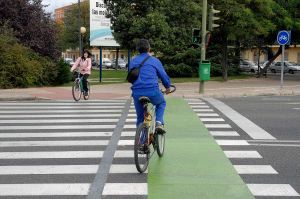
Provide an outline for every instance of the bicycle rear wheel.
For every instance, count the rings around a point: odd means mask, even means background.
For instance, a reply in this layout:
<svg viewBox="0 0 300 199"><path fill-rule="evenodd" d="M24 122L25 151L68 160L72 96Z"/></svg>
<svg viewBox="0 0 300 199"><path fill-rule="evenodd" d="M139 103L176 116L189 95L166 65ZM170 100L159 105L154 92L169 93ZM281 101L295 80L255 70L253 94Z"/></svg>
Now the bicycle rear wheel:
<svg viewBox="0 0 300 199"><path fill-rule="evenodd" d="M85 96L84 94L84 100L88 100L90 96L90 85L88 81L87 81L88 95Z"/></svg>
<svg viewBox="0 0 300 199"><path fill-rule="evenodd" d="M82 92L81 91L80 82L77 80L76 79L73 83L72 90L72 94L73 98L75 101L79 101L81 97Z"/></svg>
<svg viewBox="0 0 300 199"><path fill-rule="evenodd" d="M147 142L148 130L142 123L137 129L135 137L134 148L134 158L136 167L139 172L142 173L146 171L148 166L150 150L149 147L147 151L144 151L143 149L146 143L147 146Z"/></svg>
<svg viewBox="0 0 300 199"><path fill-rule="evenodd" d="M162 157L164 153L165 147L165 134L161 134L155 133L155 140L157 153L159 157Z"/></svg>

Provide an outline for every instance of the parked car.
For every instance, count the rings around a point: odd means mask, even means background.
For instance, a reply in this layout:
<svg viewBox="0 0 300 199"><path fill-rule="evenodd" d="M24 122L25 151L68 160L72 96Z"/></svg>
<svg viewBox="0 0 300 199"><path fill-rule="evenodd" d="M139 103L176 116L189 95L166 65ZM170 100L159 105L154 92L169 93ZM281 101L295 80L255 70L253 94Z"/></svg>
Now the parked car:
<svg viewBox="0 0 300 199"><path fill-rule="evenodd" d="M65 63L66 63L70 65L71 68L74 64L75 63L72 58L66 58L64 59Z"/></svg>
<svg viewBox="0 0 300 199"><path fill-rule="evenodd" d="M98 66L97 61L94 59L92 59L92 66Z"/></svg>
<svg viewBox="0 0 300 199"><path fill-rule="evenodd" d="M102 65L103 67L109 69L107 68L112 68L112 62L109 60L103 60Z"/></svg>
<svg viewBox="0 0 300 199"><path fill-rule="evenodd" d="M297 64L292 62L286 61L284 61L284 73L289 72L287 73L293 74L300 71L300 65ZM281 61L277 61L279 62L276 62L270 66L270 68L271 72L275 73L277 72L281 72Z"/></svg>
<svg viewBox="0 0 300 199"><path fill-rule="evenodd" d="M256 64L252 61L241 59L240 60L240 67L239 67L241 71L248 72L253 72L253 73L257 71L258 71L258 65Z"/></svg>
<svg viewBox="0 0 300 199"><path fill-rule="evenodd" d="M116 59L113 59L112 62L111 66L112 64L112 68L117 69L117 68L120 69L126 69L127 64L126 63L123 59L118 59L118 68L116 65Z"/></svg>

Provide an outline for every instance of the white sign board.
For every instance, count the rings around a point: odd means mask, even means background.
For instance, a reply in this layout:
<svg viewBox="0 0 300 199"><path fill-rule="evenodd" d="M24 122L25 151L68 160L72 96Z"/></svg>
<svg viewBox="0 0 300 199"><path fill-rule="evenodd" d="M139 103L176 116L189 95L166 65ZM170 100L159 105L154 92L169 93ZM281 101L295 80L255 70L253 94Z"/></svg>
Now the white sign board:
<svg viewBox="0 0 300 199"><path fill-rule="evenodd" d="M110 19L105 16L106 11L106 7L104 3L104 0L90 0L90 45L93 46L114 47L118 47L120 46L114 39L111 28L111 23Z"/></svg>

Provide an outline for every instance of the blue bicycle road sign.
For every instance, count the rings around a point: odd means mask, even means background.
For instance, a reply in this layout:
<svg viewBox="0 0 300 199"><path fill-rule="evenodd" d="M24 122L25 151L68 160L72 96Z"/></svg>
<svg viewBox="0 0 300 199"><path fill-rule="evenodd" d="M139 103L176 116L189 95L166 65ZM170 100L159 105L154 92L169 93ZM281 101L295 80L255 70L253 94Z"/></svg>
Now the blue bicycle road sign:
<svg viewBox="0 0 300 199"><path fill-rule="evenodd" d="M284 31L279 31L277 37L277 42L281 45L285 45L289 43L290 41L290 33L288 31L282 30Z"/></svg>

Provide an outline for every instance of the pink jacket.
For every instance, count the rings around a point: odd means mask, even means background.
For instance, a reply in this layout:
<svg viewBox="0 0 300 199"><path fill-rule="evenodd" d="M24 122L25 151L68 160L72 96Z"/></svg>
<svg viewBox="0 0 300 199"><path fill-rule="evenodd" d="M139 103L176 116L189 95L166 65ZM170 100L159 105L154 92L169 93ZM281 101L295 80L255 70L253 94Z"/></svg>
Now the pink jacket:
<svg viewBox="0 0 300 199"><path fill-rule="evenodd" d="M76 69L79 65L80 73L83 74L91 74L91 69L92 63L91 58L87 58L85 61L80 58L82 57L79 57L74 64L71 69L72 71Z"/></svg>

